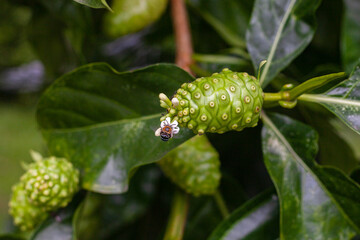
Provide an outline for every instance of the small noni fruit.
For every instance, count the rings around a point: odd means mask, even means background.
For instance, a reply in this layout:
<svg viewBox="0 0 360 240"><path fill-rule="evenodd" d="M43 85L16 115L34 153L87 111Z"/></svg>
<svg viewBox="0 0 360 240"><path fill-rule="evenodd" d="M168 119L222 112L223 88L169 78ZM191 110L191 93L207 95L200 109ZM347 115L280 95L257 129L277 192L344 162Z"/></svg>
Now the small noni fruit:
<svg viewBox="0 0 360 240"><path fill-rule="evenodd" d="M30 202L22 183L17 183L19 184L14 185L12 189L12 196L9 203L9 212L13 217L15 225L19 227L21 231L30 231L34 229L39 224L46 219L48 215L44 209L34 205Z"/></svg>
<svg viewBox="0 0 360 240"><path fill-rule="evenodd" d="M171 151L158 162L165 175L171 179L176 184L187 192L196 196L214 194L218 187L221 177L219 156L216 150L211 145L206 136L196 136L181 145Z"/></svg>
<svg viewBox="0 0 360 240"><path fill-rule="evenodd" d="M27 196L32 204L42 207L48 211L56 210L57 208L64 207L70 202L74 195L78 190L79 186L79 173L77 169L73 167L72 163L63 158L50 157L35 161L35 162L28 165L28 170L21 178L21 182L23 185Z"/></svg>

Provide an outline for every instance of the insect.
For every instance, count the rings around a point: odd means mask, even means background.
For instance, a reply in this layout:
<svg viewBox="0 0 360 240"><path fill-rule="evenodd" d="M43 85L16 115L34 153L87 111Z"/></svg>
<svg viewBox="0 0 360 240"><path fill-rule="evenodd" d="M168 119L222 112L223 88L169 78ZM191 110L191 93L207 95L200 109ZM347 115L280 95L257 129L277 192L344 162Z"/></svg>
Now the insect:
<svg viewBox="0 0 360 240"><path fill-rule="evenodd" d="M155 135L156 136L160 136L161 140L166 141L167 141L180 131L180 128L178 127L178 123L175 119L172 123L170 117L168 117L163 121L161 123L161 127L156 130Z"/></svg>

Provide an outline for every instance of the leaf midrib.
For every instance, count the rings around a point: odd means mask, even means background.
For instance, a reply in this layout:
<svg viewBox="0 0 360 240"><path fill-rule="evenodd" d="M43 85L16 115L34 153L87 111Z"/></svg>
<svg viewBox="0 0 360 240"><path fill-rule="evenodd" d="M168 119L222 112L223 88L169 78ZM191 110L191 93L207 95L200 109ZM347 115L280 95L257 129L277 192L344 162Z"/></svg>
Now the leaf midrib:
<svg viewBox="0 0 360 240"><path fill-rule="evenodd" d="M358 231L358 227L356 225L348 216L344 211L342 208L332 196L332 195L324 185L322 182L313 172L303 161L297 154L293 148L291 146L286 139L278 129L273 123L267 115L263 112L262 115L263 120L265 125L269 126L274 132L275 134L279 139L285 146L294 158L305 170L307 172L312 176L321 187L321 188L326 194L331 201L337 208L344 218L348 220L347 222L353 227L355 231ZM279 193L279 201L281 200L281 196ZM282 215L280 215L281 220L282 219ZM276 188L278 187L275 184Z"/></svg>
<svg viewBox="0 0 360 240"><path fill-rule="evenodd" d="M267 63L266 63L263 71L260 78L260 84L262 87L266 76L268 72L277 48L279 42L281 37L281 33L282 33L288 18L295 4L296 0L291 0L291 1L281 21L278 29L275 36L274 41L272 45L267 59Z"/></svg>
<svg viewBox="0 0 360 240"><path fill-rule="evenodd" d="M71 132L80 132L85 130L89 130L93 129L100 128L108 127L116 125L123 124L133 121L142 121L157 117L160 119L161 113L157 113L155 114L142 116L137 118L122 119L120 120L112 121L90 125L80 127L72 128L58 128L42 129L43 132L51 132L55 133L66 132L70 133Z"/></svg>

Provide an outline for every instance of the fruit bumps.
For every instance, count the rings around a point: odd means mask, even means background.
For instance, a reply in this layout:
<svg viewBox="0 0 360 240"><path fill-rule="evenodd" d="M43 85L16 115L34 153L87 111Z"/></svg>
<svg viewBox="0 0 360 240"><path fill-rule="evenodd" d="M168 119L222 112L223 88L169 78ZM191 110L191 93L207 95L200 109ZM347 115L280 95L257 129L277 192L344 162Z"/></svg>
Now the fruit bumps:
<svg viewBox="0 0 360 240"><path fill-rule="evenodd" d="M23 184L27 195L32 204L42 207L49 211L55 210L60 207L65 207L71 200L74 194L78 191L79 175L78 170L73 167L72 163L63 158L50 157L50 158L41 159L29 165L26 173L21 177L21 181Z"/></svg>
<svg viewBox="0 0 360 240"><path fill-rule="evenodd" d="M160 95L160 105L168 110L167 114L161 118L161 122L167 117L177 120L180 126L192 129L195 134L204 134L205 132L222 133L233 130L240 131L247 127L252 127L256 126L260 117L260 113L263 102L263 93L258 81L256 78L244 72L233 72L228 69L224 69L221 73L215 73L209 77L198 78L194 82L182 84L170 102L170 100L164 98L165 95Z"/></svg>
<svg viewBox="0 0 360 240"><path fill-rule="evenodd" d="M173 182L187 192L196 196L214 194L219 185L221 176L220 167L220 163L217 151L212 146L206 137L207 136L196 136L171 151L158 162L165 175L169 177Z"/></svg>
<svg viewBox="0 0 360 240"><path fill-rule="evenodd" d="M44 158L38 153L34 151L31 151L32 158L36 162L24 166L27 170L22 176L19 183L13 186L11 199L9 203L9 213L13 216L14 222L22 231L28 231L32 230L39 225L42 221L46 219L49 213L67 205L72 199L74 195L79 189L79 173L77 169L73 167L72 163L63 158L58 158L54 157Z"/></svg>
<svg viewBox="0 0 360 240"><path fill-rule="evenodd" d="M27 196L22 184L19 183L12 187L12 196L9 203L9 213L13 216L15 225L19 226L21 231L28 231L33 229L40 223L46 219L48 215L45 210L36 206L32 205Z"/></svg>

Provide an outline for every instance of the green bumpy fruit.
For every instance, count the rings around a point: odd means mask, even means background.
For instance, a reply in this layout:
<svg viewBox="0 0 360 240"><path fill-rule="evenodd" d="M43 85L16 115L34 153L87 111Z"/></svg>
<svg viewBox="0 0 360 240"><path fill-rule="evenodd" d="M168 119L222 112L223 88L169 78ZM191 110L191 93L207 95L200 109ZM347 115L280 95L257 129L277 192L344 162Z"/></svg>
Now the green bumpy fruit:
<svg viewBox="0 0 360 240"><path fill-rule="evenodd" d="M240 131L247 127L252 127L256 126L260 117L260 113L263 102L263 92L257 79L244 72L233 72L229 69L225 69L220 73L214 73L212 76L199 78L190 83L184 83L177 91L172 100L172 105L163 103L162 107L167 107L168 114L161 118L161 121L168 117L179 122L180 126L192 129L195 134L204 134L205 132L222 133L233 130Z"/></svg>
<svg viewBox="0 0 360 240"><path fill-rule="evenodd" d="M74 194L78 191L79 179L79 171L73 167L72 163L63 158L50 157L39 160L29 165L26 173L21 178L21 182L32 204L42 207L48 211L56 210L57 208L64 207L70 202Z"/></svg>
<svg viewBox="0 0 360 240"><path fill-rule="evenodd" d="M168 177L177 185L187 192L196 196L214 194L219 185L220 179L221 177L219 157L217 151L212 146L206 137L207 136L196 136L169 152L166 156L161 159L158 163L165 174Z"/></svg>
<svg viewBox="0 0 360 240"><path fill-rule="evenodd" d="M14 224L18 226L21 231L30 231L34 229L39 224L47 218L48 214L43 209L33 205L29 200L23 187L23 184L20 183L12 187L12 195L11 199L9 203L9 213L13 216Z"/></svg>

